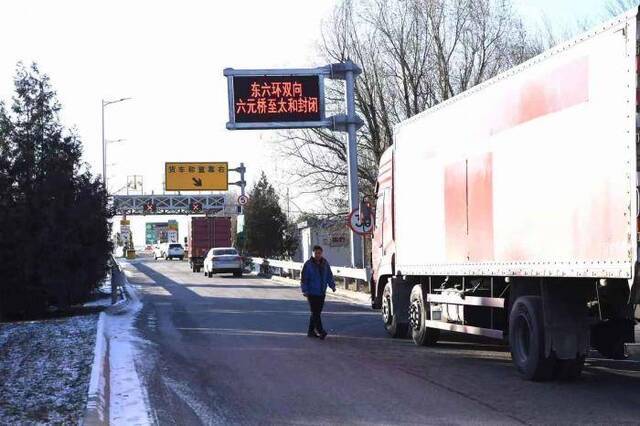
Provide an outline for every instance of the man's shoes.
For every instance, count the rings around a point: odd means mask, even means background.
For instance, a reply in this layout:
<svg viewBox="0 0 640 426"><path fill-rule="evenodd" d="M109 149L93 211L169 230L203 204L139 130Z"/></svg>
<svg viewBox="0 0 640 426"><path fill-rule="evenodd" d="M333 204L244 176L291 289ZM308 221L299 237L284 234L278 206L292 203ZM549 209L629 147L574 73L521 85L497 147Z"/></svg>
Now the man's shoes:
<svg viewBox="0 0 640 426"><path fill-rule="evenodd" d="M319 338L320 336L314 332L308 332L307 337L312 338Z"/></svg>
<svg viewBox="0 0 640 426"><path fill-rule="evenodd" d="M321 339L322 340L324 340L326 338L327 334L327 332L323 330L319 332L317 337Z"/></svg>

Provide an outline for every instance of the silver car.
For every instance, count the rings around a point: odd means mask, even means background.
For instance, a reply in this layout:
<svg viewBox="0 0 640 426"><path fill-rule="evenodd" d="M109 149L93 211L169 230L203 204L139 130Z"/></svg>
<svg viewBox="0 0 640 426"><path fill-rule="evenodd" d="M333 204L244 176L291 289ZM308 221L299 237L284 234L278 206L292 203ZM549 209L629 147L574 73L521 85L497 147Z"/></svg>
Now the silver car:
<svg viewBox="0 0 640 426"><path fill-rule="evenodd" d="M235 248L229 247L224 247L222 248L214 248L210 249L204 261L204 272L205 276L212 277L214 273L232 272L235 277L241 277L243 272L243 260Z"/></svg>

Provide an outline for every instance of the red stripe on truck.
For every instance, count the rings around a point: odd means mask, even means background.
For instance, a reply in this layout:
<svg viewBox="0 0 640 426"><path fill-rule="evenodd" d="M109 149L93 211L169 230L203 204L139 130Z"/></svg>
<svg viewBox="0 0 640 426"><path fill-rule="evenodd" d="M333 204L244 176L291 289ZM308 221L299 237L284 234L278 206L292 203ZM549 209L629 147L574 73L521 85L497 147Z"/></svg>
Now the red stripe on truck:
<svg viewBox="0 0 640 426"><path fill-rule="evenodd" d="M469 158L467 167L468 183L468 219L469 223L468 248L470 261L494 261L494 239L493 216L493 158L490 152L477 157Z"/></svg>
<svg viewBox="0 0 640 426"><path fill-rule="evenodd" d="M504 106L494 115L490 131L492 135L535 119L579 104L589 100L589 62L587 57L583 57L555 68L547 74L534 79L528 80L516 87L506 87L505 99L499 103Z"/></svg>
<svg viewBox="0 0 640 426"><path fill-rule="evenodd" d="M462 262L467 260L467 250L466 246L467 238L467 218L466 195L466 161L448 164L445 169L445 216L446 238L446 254L449 262Z"/></svg>

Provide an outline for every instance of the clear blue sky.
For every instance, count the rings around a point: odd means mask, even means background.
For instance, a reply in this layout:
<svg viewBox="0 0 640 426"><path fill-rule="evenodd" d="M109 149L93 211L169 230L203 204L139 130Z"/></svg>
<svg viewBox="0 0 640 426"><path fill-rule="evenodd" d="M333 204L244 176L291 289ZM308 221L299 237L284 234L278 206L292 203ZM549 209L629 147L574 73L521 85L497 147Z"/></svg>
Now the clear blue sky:
<svg viewBox="0 0 640 426"><path fill-rule="evenodd" d="M514 0L515 5L519 8L522 14L533 24L540 21L545 14L555 27L561 30L564 28L572 29L578 21L583 21L587 19L599 22L603 20L606 15L606 6L611 0Z"/></svg>

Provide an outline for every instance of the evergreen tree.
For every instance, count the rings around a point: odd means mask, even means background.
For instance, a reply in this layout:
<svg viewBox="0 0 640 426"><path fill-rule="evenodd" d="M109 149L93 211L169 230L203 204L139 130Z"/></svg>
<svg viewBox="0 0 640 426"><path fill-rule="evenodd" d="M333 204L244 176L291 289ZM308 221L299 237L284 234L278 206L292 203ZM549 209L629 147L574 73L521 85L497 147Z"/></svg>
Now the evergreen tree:
<svg viewBox="0 0 640 426"><path fill-rule="evenodd" d="M0 288L0 313L27 316L40 315L50 304L63 308L85 300L106 272L106 262L110 251L107 198L103 185L86 171L81 171L81 144L78 136L62 127L58 115L61 108L47 75L41 74L36 64L28 68L19 63L15 80L15 93L10 112L0 105L0 192L0 222L4 224L4 241L11 241L2 248L3 262Z"/></svg>
<svg viewBox="0 0 640 426"><path fill-rule="evenodd" d="M287 223L286 218L279 204L279 199L273 187L268 181L263 171L259 180L251 190L249 196L249 202L245 207L244 244L246 251L250 254L266 258L282 255L284 250L284 235Z"/></svg>

